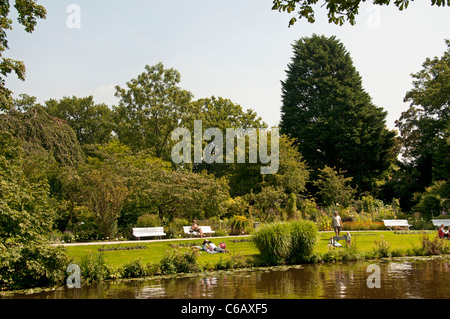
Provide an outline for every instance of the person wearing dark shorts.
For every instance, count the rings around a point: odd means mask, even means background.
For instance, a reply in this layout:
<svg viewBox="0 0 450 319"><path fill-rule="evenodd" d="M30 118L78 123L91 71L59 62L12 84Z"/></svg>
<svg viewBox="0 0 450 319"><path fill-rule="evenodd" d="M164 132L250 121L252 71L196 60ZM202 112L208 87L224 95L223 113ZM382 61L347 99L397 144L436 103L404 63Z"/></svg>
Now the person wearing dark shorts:
<svg viewBox="0 0 450 319"><path fill-rule="evenodd" d="M342 221L340 216L339 216L337 211L335 211L332 220L332 225L334 229L336 236L339 236L340 232L342 228Z"/></svg>

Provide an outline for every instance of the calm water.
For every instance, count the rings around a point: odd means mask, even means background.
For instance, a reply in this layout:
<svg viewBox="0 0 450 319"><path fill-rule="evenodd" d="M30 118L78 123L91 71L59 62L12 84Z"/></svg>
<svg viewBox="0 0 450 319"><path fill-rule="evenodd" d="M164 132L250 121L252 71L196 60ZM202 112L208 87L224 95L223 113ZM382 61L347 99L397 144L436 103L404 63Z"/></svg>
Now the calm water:
<svg viewBox="0 0 450 319"><path fill-rule="evenodd" d="M61 299L203 299L207 298L216 299L296 299L303 298L326 299L347 298L351 299L380 298L387 298L391 299L400 298L450 299L450 258L444 258L426 259L415 258L392 261L358 262L348 263L304 265L293 267L279 267L268 269L261 268L241 271L227 272L218 272L179 278L156 278L115 282L111 281L98 284L82 285L82 289L71 289L65 288L55 291L30 294L18 294L2 298ZM379 266L380 282L380 287L369 288L367 282L373 271L367 272L370 264Z"/></svg>

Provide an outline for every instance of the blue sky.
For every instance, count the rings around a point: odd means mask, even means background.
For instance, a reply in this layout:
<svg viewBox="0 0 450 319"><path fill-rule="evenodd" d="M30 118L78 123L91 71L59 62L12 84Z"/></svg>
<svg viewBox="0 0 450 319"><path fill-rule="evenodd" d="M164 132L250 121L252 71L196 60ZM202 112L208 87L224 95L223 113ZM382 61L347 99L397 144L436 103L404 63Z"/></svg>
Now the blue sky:
<svg viewBox="0 0 450 319"><path fill-rule="evenodd" d="M27 71L25 83L10 75L5 83L16 95L24 93L37 97L41 103L51 98L59 99L66 95L82 97L93 95L97 103L117 104L118 100L114 96L114 85L121 86L144 71L144 66L163 62L166 68L176 68L181 74L181 87L192 92L195 99L216 96L227 98L247 109L252 108L268 125L278 125L280 118L281 96L281 80L285 80L285 71L292 55L292 44L299 38L316 34L330 36L334 35L344 44L363 80L363 85L377 106L381 106L388 112L387 121L388 128L395 128L394 123L409 106L402 101L406 92L412 88L411 73L417 73L427 57L441 56L446 48L444 39L450 39L450 7L432 7L429 1L412 2L406 10L400 11L394 6L382 7L363 4L356 25L337 26L327 22L325 10L318 8L316 12L316 23L311 24L301 18L293 27L288 27L290 15L271 10L271 0L201 0L131 1L105 0L77 1L47 0L38 2L45 6L48 12L46 20L40 20L33 34L26 33L16 22L13 31L8 32L9 49L3 56L25 61ZM66 11L72 3L79 7L80 28L70 28L67 22L72 20L74 11Z"/></svg>

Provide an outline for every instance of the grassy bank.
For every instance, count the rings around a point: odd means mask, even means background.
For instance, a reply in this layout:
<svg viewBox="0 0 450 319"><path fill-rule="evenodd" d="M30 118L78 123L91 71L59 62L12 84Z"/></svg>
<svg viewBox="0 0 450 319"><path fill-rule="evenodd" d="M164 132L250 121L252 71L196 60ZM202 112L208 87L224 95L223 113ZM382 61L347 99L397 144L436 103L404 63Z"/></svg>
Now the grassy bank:
<svg viewBox="0 0 450 319"><path fill-rule="evenodd" d="M425 233L419 232L369 231L365 232L352 232L352 249L345 249L345 243L341 242L344 248L328 248L328 242L333 232L320 232L314 251L312 261L317 261L334 259L339 260L341 255L345 252L354 254L353 259L373 258L391 256L407 256L429 254L424 249L423 239L428 237L431 243L436 236L436 232L429 232ZM100 253L106 265L112 269L118 269L138 260L142 265L157 264L166 256L174 251L185 252L192 251L192 247L196 245L200 246L202 242L200 238L190 240L156 241L105 245L76 245L67 247L67 253L74 263L82 263L82 259ZM258 259L259 251L249 237L224 237L211 239L214 243L225 242L230 253L224 254L209 254L205 252L200 252L196 259L200 268L205 269L212 269L220 267L226 267L231 264L235 265L238 258L241 266L250 265ZM446 254L450 243L443 241L447 248Z"/></svg>

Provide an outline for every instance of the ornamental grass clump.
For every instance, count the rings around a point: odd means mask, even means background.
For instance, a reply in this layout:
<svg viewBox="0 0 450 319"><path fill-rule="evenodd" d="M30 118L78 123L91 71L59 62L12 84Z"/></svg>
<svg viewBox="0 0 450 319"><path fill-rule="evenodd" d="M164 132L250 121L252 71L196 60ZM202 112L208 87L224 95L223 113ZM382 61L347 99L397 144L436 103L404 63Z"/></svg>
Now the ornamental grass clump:
<svg viewBox="0 0 450 319"><path fill-rule="evenodd" d="M289 223L291 236L291 248L289 256L289 262L294 263L304 261L306 257L308 257L312 255L314 251L314 247L317 241L317 228L314 222L306 220L297 220Z"/></svg>
<svg viewBox="0 0 450 319"><path fill-rule="evenodd" d="M264 225L258 228L253 235L253 241L260 252L260 259L263 264L271 265L290 264L302 261L312 254L317 238L317 228L313 222L304 220L297 220L289 222L277 222Z"/></svg>
<svg viewBox="0 0 450 319"><path fill-rule="evenodd" d="M291 247L291 234L289 224L286 222L278 222L274 223L266 224L258 228L253 235L253 240L257 248L259 249L261 262L268 265L277 265L285 263L290 253Z"/></svg>

